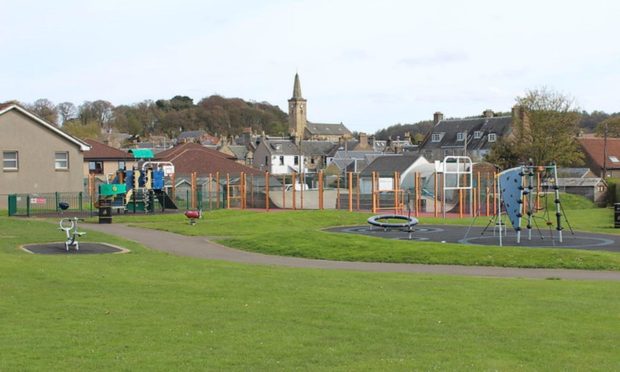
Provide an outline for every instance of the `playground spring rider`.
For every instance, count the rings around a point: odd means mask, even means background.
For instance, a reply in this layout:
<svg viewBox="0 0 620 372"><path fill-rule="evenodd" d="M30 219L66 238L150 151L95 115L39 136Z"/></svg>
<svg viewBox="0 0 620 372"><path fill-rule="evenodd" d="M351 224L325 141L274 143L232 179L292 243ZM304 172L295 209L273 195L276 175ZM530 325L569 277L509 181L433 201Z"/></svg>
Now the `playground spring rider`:
<svg viewBox="0 0 620 372"><path fill-rule="evenodd" d="M64 231L66 236L65 245L66 250L69 251L69 247L75 247L76 251L79 251L79 243L77 239L82 236L86 234L86 232L78 232L78 220L77 216L72 218L61 218L59 225L60 225L59 229Z"/></svg>

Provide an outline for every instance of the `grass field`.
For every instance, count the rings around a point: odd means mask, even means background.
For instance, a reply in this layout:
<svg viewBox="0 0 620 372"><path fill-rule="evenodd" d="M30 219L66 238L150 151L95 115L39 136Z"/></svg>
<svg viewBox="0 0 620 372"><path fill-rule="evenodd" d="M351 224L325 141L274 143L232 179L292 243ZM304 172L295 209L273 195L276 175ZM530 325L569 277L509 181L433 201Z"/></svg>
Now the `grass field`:
<svg viewBox="0 0 620 372"><path fill-rule="evenodd" d="M90 256L41 256L22 253L17 246L27 242L59 241L56 225L44 221L0 218L0 371L25 370L295 370L351 371L357 370L620 370L620 314L619 282L469 278L403 274L332 271L242 265L178 257L144 249L137 244L93 232L87 235L88 240L109 242L132 249L130 254Z"/></svg>
<svg viewBox="0 0 620 372"><path fill-rule="evenodd" d="M217 238L221 244L241 249L269 254L311 258L352 261L439 264L479 265L486 266L557 268L605 270L620 270L620 253L564 249L479 246L417 241L397 241L365 236L332 233L321 230L327 227L349 225L365 225L370 214L333 211L280 211L264 212L219 210L206 213L196 226L190 226L182 215L136 216L125 216L114 221L124 221L142 226L190 235L205 235ZM609 233L617 233L616 229L611 228L613 221L612 210L593 208L568 211L570 222L576 229ZM422 224L435 224L452 223L470 225L472 219L421 218ZM488 217L480 217L474 223L484 226L488 221Z"/></svg>

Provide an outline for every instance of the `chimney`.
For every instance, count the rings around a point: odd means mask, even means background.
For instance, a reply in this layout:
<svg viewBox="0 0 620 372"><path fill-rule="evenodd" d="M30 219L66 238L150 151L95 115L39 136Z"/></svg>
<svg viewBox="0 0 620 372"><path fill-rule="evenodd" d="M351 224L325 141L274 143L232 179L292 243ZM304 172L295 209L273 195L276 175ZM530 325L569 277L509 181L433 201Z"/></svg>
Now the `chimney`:
<svg viewBox="0 0 620 372"><path fill-rule="evenodd" d="M361 132L359 134L359 142L358 147L362 149L366 149L369 148L368 137L367 133Z"/></svg>
<svg viewBox="0 0 620 372"><path fill-rule="evenodd" d="M492 110L488 109L483 112L483 116L486 118L492 118L494 116L494 112Z"/></svg>
<svg viewBox="0 0 620 372"><path fill-rule="evenodd" d="M434 125L435 125L442 120L443 120L444 114L440 112L435 112L433 116L433 121Z"/></svg>

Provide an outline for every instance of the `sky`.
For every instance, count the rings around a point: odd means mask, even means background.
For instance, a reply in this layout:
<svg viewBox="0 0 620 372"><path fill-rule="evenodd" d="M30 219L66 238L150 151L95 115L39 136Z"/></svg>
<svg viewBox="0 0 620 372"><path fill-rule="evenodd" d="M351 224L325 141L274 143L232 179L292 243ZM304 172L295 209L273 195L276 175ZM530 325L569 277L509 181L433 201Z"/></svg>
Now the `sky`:
<svg viewBox="0 0 620 372"><path fill-rule="evenodd" d="M440 110L446 118L479 115L486 109L507 112L526 91L545 87L574 99L577 107L587 111L620 112L620 50L617 25L620 18L620 1L575 0L467 1L438 0L432 1L296 0L235 1L187 0L165 1L151 0L53 1L3 0L0 15L0 102L14 99L27 104L44 97L55 103L106 100L118 105L185 95L197 101L213 94L275 104L285 111L292 94L295 73L299 73L303 97L307 99L308 120L320 123L344 123L350 130L371 133L391 125L432 119L433 113Z"/></svg>

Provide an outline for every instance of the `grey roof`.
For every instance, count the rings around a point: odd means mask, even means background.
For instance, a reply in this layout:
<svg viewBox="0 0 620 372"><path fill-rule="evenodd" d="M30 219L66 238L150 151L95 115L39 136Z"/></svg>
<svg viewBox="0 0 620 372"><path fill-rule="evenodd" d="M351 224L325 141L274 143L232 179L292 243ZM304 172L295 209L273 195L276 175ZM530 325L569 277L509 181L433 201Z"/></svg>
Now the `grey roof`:
<svg viewBox="0 0 620 372"><path fill-rule="evenodd" d="M370 155L379 156L383 154L380 152L375 151L371 150L351 151L338 150L334 155L334 159L364 159L368 157Z"/></svg>
<svg viewBox="0 0 620 372"><path fill-rule="evenodd" d="M264 143L268 150L272 155L299 155L300 151L297 145L290 140L275 140L265 139Z"/></svg>
<svg viewBox="0 0 620 372"><path fill-rule="evenodd" d="M346 149L350 151L354 149L357 145L359 142L356 140L351 140L344 142L335 144L335 145L327 155L331 157L333 157L338 151L342 151Z"/></svg>
<svg viewBox="0 0 620 372"><path fill-rule="evenodd" d="M333 124L313 123L307 122L306 128L310 134L315 135L337 135L341 136L346 135L351 135L352 133L342 123L338 124Z"/></svg>
<svg viewBox="0 0 620 372"><path fill-rule="evenodd" d="M302 141L301 144L302 153L307 156L315 156L319 155L324 156L328 155L335 146L338 146L334 142L328 141Z"/></svg>
<svg viewBox="0 0 620 372"><path fill-rule="evenodd" d="M457 141L457 133L467 132L467 150L488 149L493 143L488 143L488 133L495 133L499 139L509 133L511 129L512 120L512 116L503 116L501 117L486 117L467 119L456 119L442 120L436 124L421 146L421 150L426 150L438 148L457 147L464 147L464 141ZM442 139L438 142L432 142L432 135L437 133L443 134ZM481 138L475 138L475 132L481 132Z"/></svg>
<svg viewBox="0 0 620 372"><path fill-rule="evenodd" d="M246 146L236 145L229 145L228 147L230 150L238 160L244 160L248 154L248 150Z"/></svg>
<svg viewBox="0 0 620 372"><path fill-rule="evenodd" d="M594 187L604 181L600 178L558 178L558 186L563 187Z"/></svg>
<svg viewBox="0 0 620 372"><path fill-rule="evenodd" d="M377 172L382 177L387 177L391 176L396 172L402 173L406 170L421 156L418 155L405 154L401 155L383 155L377 158L366 167L363 170L359 175L367 177L371 176L372 172Z"/></svg>
<svg viewBox="0 0 620 372"><path fill-rule="evenodd" d="M559 179L560 178L583 178L587 176L591 169L587 168L558 168L557 170Z"/></svg>
<svg viewBox="0 0 620 372"><path fill-rule="evenodd" d="M177 138L180 140L191 138L198 138L205 134L206 132L202 130L198 130L194 131L185 131L181 132Z"/></svg>

